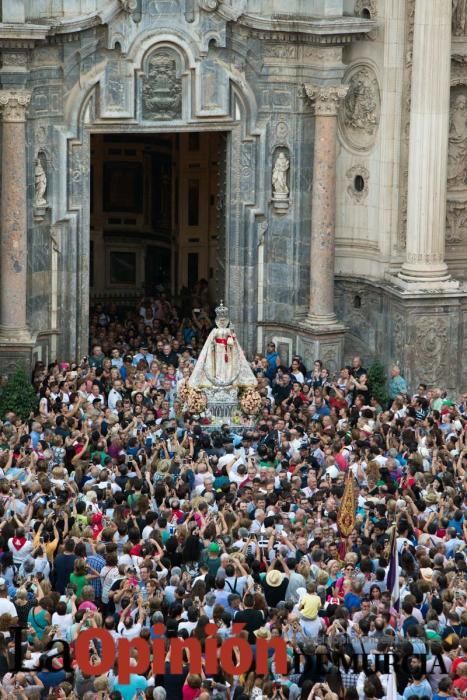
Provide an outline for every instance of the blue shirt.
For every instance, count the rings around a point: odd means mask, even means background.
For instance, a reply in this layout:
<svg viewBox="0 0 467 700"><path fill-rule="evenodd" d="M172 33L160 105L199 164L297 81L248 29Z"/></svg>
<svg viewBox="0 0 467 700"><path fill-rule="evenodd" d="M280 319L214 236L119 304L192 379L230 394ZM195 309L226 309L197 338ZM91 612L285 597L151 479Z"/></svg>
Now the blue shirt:
<svg viewBox="0 0 467 700"><path fill-rule="evenodd" d="M414 696L420 697L427 696L432 699L432 690L430 685L428 681L425 679L417 684L411 684L407 686L402 697L406 700L408 700L409 697Z"/></svg>
<svg viewBox="0 0 467 700"><path fill-rule="evenodd" d="M392 399L396 398L397 395L407 393L407 384L405 379L401 375L397 375L389 380L389 398Z"/></svg>
<svg viewBox="0 0 467 700"><path fill-rule="evenodd" d="M114 691L118 691L121 693L123 700L133 700L134 696L139 692L144 692L148 685L148 681L144 676L140 676L136 674L131 674L129 684L122 684L116 683L113 688Z"/></svg>

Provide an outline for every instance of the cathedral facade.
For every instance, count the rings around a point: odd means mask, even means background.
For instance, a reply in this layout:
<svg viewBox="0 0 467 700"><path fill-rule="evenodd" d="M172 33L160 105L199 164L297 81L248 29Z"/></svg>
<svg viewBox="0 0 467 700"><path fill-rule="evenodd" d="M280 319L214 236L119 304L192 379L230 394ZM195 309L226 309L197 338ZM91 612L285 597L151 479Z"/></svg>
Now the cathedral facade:
<svg viewBox="0 0 467 700"><path fill-rule="evenodd" d="M287 363L296 352L309 364L319 357L334 372L353 353L399 365L413 389L419 381L454 389L467 386L467 284L467 3L463 0L129 0L1 0L0 40L2 189L0 251L0 370L7 373L18 360L81 359L87 352L90 301L133 303L161 283L176 293L202 277L208 280L213 296L225 298L241 343L248 352L263 351L268 340L274 340Z"/></svg>

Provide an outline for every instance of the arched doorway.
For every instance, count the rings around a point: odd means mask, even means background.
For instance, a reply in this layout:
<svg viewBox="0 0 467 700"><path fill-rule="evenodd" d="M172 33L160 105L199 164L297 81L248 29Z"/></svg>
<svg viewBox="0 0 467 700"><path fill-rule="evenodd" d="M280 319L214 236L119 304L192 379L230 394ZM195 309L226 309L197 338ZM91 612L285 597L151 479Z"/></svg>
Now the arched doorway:
<svg viewBox="0 0 467 700"><path fill-rule="evenodd" d="M163 262L160 272L172 287L176 288L207 271L214 298L223 297L229 305L231 316L243 346L248 350L256 349L258 301L258 221L264 221L266 189L263 180L265 171L256 167L264 133L255 127L255 100L244 85L241 90L226 72L228 87L227 111L210 114L196 108L197 73L202 64L189 57L181 74L182 106L178 118L160 120L158 115L145 115L143 87L149 59L159 48L147 41L135 52L135 67L128 80L133 81L131 89L136 98L132 116L125 119L106 111L103 98L110 93L113 83L109 83L108 70L94 78L70 99L67 109L69 123L77 125L61 135L67 152L68 172L66 195L67 206L62 208L64 215L54 226L54 235L69 266L59 277L56 286L62 307L70 309L77 307L76 317L70 317L68 334L59 339L61 355L76 357L87 353L90 289L96 286L97 264L105 271L104 280L117 285L123 280L122 296L127 296L125 286L136 282L140 291L158 282L148 273ZM203 201L213 212L211 220L216 220L216 230L209 226L206 232L198 223L199 235L190 235L179 226L177 242L156 238L144 244L144 256L133 255L127 244L138 225L138 217L127 211L108 212L115 204L115 193L105 191L107 183L102 169L100 195L102 202L100 214L106 216L106 230L94 236L96 198L94 170L96 163L91 149L106 143L109 149L134 151L136 141L142 158L152 159L151 150L158 139L169 150L177 140L183 144L185 156L176 167L185 179L186 206L172 202L171 211L188 216L190 199L196 200L189 174L191 162L186 155L197 140L202 150L207 143L218 149L216 165L208 164L205 180L218 179L207 188ZM134 186L139 177L133 168L133 185L125 194L123 208L132 208L132 198L138 200L138 188ZM107 233L114 237L119 229L122 234L119 250L105 244ZM147 219L154 230L150 197L143 198L142 207L147 206ZM201 243L212 236L216 238L201 251ZM112 154L117 162L122 153L113 153L101 158L103 169L106 157ZM122 188L125 175L121 172L115 176ZM173 187L171 198L182 190ZM155 158L155 171L163 159ZM123 154L131 160L136 154Z"/></svg>

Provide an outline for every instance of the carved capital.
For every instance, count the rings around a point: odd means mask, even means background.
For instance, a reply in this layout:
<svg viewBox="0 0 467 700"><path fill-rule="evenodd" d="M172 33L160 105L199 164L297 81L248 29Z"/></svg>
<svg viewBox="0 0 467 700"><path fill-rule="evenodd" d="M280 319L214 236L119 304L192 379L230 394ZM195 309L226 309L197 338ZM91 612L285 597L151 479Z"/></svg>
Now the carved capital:
<svg viewBox="0 0 467 700"><path fill-rule="evenodd" d="M26 111L31 99L31 93L26 90L0 90L0 107L2 111L4 122L26 122Z"/></svg>
<svg viewBox="0 0 467 700"><path fill-rule="evenodd" d="M345 97L349 89L347 85L332 85L328 86L309 84L304 84L305 93L309 100L313 102L314 106L315 114L319 116L336 116L339 108L339 104Z"/></svg>

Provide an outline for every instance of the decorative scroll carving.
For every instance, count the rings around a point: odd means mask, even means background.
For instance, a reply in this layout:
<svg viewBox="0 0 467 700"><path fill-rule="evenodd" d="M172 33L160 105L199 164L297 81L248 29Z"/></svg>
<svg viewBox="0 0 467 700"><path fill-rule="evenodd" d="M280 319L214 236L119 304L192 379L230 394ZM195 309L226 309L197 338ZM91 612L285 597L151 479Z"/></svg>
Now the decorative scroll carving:
<svg viewBox="0 0 467 700"><path fill-rule="evenodd" d="M177 76L177 58L176 53L168 49L159 51L149 59L148 70L143 83L143 118L152 121L176 119L181 117L182 103L182 89L181 78Z"/></svg>
<svg viewBox="0 0 467 700"><path fill-rule="evenodd" d="M216 11L221 4L223 0L198 0L199 8L207 12L211 12Z"/></svg>
<svg viewBox="0 0 467 700"><path fill-rule="evenodd" d="M448 187L450 191L459 189L463 190L467 188L467 95L464 93L458 93L454 98L451 106L449 135L448 156Z"/></svg>
<svg viewBox="0 0 467 700"><path fill-rule="evenodd" d="M355 5L354 11L355 15L360 16L360 17L365 16L365 10L367 11L371 19L375 19L377 12L377 7L376 0L356 0Z"/></svg>
<svg viewBox="0 0 467 700"><path fill-rule="evenodd" d="M346 175L350 182L347 188L347 192L352 199L357 203L363 203L366 198L367 198L369 189L368 184L370 174L367 168L361 165L355 165L346 172ZM357 182L362 184L362 189L356 186ZM360 181L356 179L360 177Z"/></svg>
<svg viewBox="0 0 467 700"><path fill-rule="evenodd" d="M467 0L453 0L452 17L452 32L454 36L465 36L467 28Z"/></svg>
<svg viewBox="0 0 467 700"><path fill-rule="evenodd" d="M348 85L337 85L327 86L307 84L303 86L306 95L314 104L315 115L320 116L336 116L339 108L339 103L347 96L348 89Z"/></svg>
<svg viewBox="0 0 467 700"><path fill-rule="evenodd" d="M31 92L24 90L0 90L0 107L2 110L4 122L25 122L26 118L26 111L31 99Z"/></svg>
<svg viewBox="0 0 467 700"><path fill-rule="evenodd" d="M446 231L446 242L450 244L457 244L467 241L467 200L459 201L448 199L447 204Z"/></svg>
<svg viewBox="0 0 467 700"><path fill-rule="evenodd" d="M365 150L373 146L380 119L380 93L377 79L373 70L367 66L359 66L351 69L346 79L348 83L348 89L340 119L342 130L351 146L359 150Z"/></svg>

